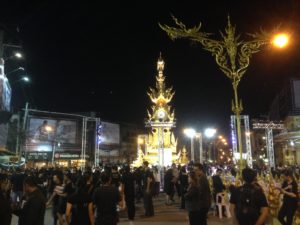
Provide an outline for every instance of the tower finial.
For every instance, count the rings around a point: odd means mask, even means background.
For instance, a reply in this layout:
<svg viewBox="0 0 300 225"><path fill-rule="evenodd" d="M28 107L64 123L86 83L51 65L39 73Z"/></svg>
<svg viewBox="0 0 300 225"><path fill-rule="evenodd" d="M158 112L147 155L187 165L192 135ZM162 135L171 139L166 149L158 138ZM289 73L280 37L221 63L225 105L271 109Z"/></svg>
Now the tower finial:
<svg viewBox="0 0 300 225"><path fill-rule="evenodd" d="M160 72L158 73L162 75L162 71L164 70L164 62L161 55L162 55L160 51L160 53L159 58L157 64L157 70Z"/></svg>

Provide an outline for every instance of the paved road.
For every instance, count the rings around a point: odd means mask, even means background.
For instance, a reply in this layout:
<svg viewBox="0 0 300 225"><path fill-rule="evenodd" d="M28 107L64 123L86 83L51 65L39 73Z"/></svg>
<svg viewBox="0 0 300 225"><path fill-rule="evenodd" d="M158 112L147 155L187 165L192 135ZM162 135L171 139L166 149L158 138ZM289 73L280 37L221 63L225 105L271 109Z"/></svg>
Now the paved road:
<svg viewBox="0 0 300 225"><path fill-rule="evenodd" d="M122 215L120 225L144 225L148 224L151 225L189 225L188 220L187 211L179 209L179 203L178 201L174 204L170 206L167 206L163 203L165 202L163 197L158 198L154 200L155 216L148 218L140 218L143 214L143 208L142 204L138 204L137 215L135 221L131 222L126 219L126 214ZM231 224L230 219L224 218L225 219L220 219L216 217L211 213L209 213L208 222L209 225L227 225Z"/></svg>
<svg viewBox="0 0 300 225"><path fill-rule="evenodd" d="M141 203L136 205L137 209L136 217L134 221L128 221L126 216L126 212L120 212L120 221L119 225L188 225L188 221L187 212L184 210L179 210L179 205L178 200L174 204L170 206L166 206L164 203L164 194L161 194L161 197L154 199L155 216L148 218L142 218L143 212L143 206ZM224 218L225 219L220 219L214 216L210 212L208 222L209 225L230 225L230 219ZM53 220L51 214L51 209L47 209L45 219L45 225L53 225ZM14 216L12 225L17 225L17 217Z"/></svg>

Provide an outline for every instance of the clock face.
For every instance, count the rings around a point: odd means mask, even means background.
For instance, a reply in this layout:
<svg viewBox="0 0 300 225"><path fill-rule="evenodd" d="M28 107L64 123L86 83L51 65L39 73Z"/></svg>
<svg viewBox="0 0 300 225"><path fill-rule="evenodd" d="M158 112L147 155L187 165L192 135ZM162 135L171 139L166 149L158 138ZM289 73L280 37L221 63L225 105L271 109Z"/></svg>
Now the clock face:
<svg viewBox="0 0 300 225"><path fill-rule="evenodd" d="M165 112L163 110L159 110L161 111L158 111L158 117L160 118L164 118L165 116Z"/></svg>

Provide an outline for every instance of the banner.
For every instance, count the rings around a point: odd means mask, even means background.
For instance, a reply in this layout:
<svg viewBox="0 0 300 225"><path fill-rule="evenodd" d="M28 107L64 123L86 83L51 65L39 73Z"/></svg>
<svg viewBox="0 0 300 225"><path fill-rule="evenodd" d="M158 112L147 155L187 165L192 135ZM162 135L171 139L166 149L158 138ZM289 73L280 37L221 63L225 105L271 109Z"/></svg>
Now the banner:
<svg viewBox="0 0 300 225"><path fill-rule="evenodd" d="M77 136L77 121L73 120L66 120L33 117L30 117L28 123L26 135L26 151L31 151L44 152L53 151L54 148L55 151L76 150L78 149Z"/></svg>
<svg viewBox="0 0 300 225"><path fill-rule="evenodd" d="M0 111L10 111L11 95L11 88L7 78L0 74Z"/></svg>

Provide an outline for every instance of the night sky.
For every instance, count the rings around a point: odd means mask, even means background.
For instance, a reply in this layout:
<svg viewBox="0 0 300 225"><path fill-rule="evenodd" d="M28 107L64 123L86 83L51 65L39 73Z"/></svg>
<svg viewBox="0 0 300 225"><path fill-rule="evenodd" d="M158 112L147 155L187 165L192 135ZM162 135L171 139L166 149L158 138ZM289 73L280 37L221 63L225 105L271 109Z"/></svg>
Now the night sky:
<svg viewBox="0 0 300 225"><path fill-rule="evenodd" d="M8 75L13 87L13 105L15 109L24 107L25 101L29 101L32 108L63 112L97 111L102 120L133 123L142 126L147 114L145 109L150 108L150 101L146 93L149 86L155 86L156 64L160 51L165 62L165 71L167 86L172 85L176 92L173 103L179 128L192 125L198 130L208 126L214 126L225 133L229 128L229 118L231 111L232 88L230 82L220 71L211 55L199 46L184 40L171 41L165 32L159 28L158 23L173 25L171 13L190 27L196 25L201 21L203 31L214 33L219 38L219 30L224 30L228 13L237 26L237 31L244 34L243 38L247 38L246 33L252 33L262 28L268 30L280 24L283 30L291 32L293 41L288 49L282 50L267 48L252 57L249 69L239 87L240 95L244 103L244 113L254 117L267 114L271 102L287 78L300 76L300 53L298 44L300 31L300 1L284 0L237 1L231 0L187 1L83 1L79 4L73 1L12 1L1 7L0 22L7 28L6 43L22 43L25 60L20 63L9 59L6 64L6 73L20 66L25 66L27 74L31 76L33 83L25 86L17 81L23 72L18 72ZM13 49L6 49L6 55L10 54Z"/></svg>

